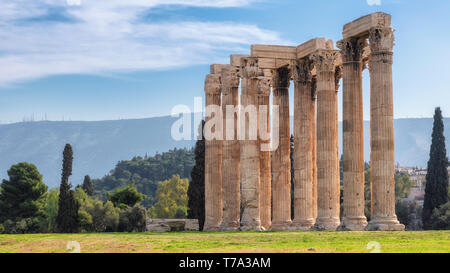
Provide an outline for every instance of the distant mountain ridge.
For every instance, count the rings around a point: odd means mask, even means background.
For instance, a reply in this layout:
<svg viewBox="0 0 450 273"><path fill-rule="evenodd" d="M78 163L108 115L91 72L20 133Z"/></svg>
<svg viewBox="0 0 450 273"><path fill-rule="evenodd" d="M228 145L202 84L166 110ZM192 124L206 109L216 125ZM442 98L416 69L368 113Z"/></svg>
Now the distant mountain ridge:
<svg viewBox="0 0 450 273"><path fill-rule="evenodd" d="M62 153L65 143L72 144L74 151L73 175L70 180L73 185L81 183L84 175L88 174L93 178L102 177L112 169L118 161L130 159L134 156L153 155L157 152L164 152L174 148L190 148L195 144L195 140L187 141L174 141L171 136L171 126L178 119L169 116L151 118L103 121L50 121L26 122L0 125L0 178L7 178L7 171L12 164L24 161L30 162L36 165L44 176L44 181L51 187L58 186L60 181ZM428 159L428 155L431 142L432 118L408 118L394 120L395 134L395 155L396 161L403 165L425 167ZM370 154L369 121L364 121L365 133L364 139L365 153L365 160L369 162ZM445 132L448 148L450 136L450 119L444 119ZM342 152L342 129L340 125L340 152ZM192 134L197 131L192 128Z"/></svg>

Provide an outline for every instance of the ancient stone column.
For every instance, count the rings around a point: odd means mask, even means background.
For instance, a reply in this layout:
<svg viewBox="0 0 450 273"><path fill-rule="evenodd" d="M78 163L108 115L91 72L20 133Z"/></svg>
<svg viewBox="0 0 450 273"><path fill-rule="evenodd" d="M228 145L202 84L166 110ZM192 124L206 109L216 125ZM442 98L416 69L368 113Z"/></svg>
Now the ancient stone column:
<svg viewBox="0 0 450 273"><path fill-rule="evenodd" d="M367 44L364 38L349 38L338 43L340 49L343 62L343 178L344 182L343 201L344 214L342 228L349 230L364 230L367 222L364 212L365 207L364 192L364 160L363 129L363 101L362 78L362 57L364 48Z"/></svg>
<svg viewBox="0 0 450 273"><path fill-rule="evenodd" d="M237 138L238 118L238 112L236 108L239 99L238 95L239 81L238 72L236 68L231 66L223 66L221 77L222 89L223 130L224 136L222 144L223 155L222 156L222 188L223 210L223 217L220 230L237 230L240 226L240 149L239 142Z"/></svg>
<svg viewBox="0 0 450 273"><path fill-rule="evenodd" d="M259 191L260 189L260 148L258 138L258 111L257 104L258 82L258 59L254 57L241 58L241 69L243 80L243 86L241 94L240 131L241 136L240 146L241 166L240 170L241 192L241 230L255 230L260 231L265 229L261 226L260 215Z"/></svg>
<svg viewBox="0 0 450 273"><path fill-rule="evenodd" d="M313 75L311 85L311 93L313 98L312 111L313 115L311 128L313 141L312 144L312 154L313 168L312 172L313 180L313 218L315 223L317 216L317 136L316 132L317 124L316 126L317 116L317 81L316 76Z"/></svg>
<svg viewBox="0 0 450 273"><path fill-rule="evenodd" d="M213 139L208 140L207 133L205 131L205 216L204 231L217 231L222 219L222 144L221 140ZM213 105L220 106L221 102L220 93L221 95L220 74L208 74L205 81L206 111L206 122L212 119L214 114L208 117L209 111L207 107ZM217 129L216 127L211 130Z"/></svg>
<svg viewBox="0 0 450 273"><path fill-rule="evenodd" d="M315 226L316 229L327 230L334 230L340 225L340 194L339 171L338 146L338 136L337 95L335 79L336 66L335 62L338 54L338 50L320 50L315 53L312 56L317 72L317 165L318 187L317 191L318 199L318 213Z"/></svg>
<svg viewBox="0 0 450 273"><path fill-rule="evenodd" d="M313 176L313 127L315 115L314 98L312 91L312 76L311 71L313 63L307 58L298 61L293 65L292 72L295 86L294 91L294 152L293 156L294 182L294 211L293 228L300 230L308 230L314 225L313 190L314 185Z"/></svg>
<svg viewBox="0 0 450 273"><path fill-rule="evenodd" d="M259 134L260 148L260 218L262 227L267 230L271 227L271 167L270 144L270 111L269 107L270 103L270 89L271 79L267 77L260 77L258 83L258 93L257 98L259 107L259 124L260 132L264 132L264 135ZM265 107L265 111L262 111L262 107Z"/></svg>
<svg viewBox="0 0 450 273"><path fill-rule="evenodd" d="M372 214L371 219L367 227L368 230L404 230L404 225L400 224L395 213L395 194L394 171L395 166L394 155L393 101L392 70L394 37L392 28L388 27L382 28L372 28L369 32L369 38L371 53L369 63L369 67L371 82L370 100L371 120L371 164Z"/></svg>
<svg viewBox="0 0 450 273"><path fill-rule="evenodd" d="M272 152L272 166L273 176L272 191L273 195L272 206L272 230L285 230L291 228L291 174L290 151L289 97L289 93L290 75L288 66L284 66L273 71L273 105L279 105L279 120L278 124L273 124L273 130L278 130L279 134L279 144L277 149Z"/></svg>

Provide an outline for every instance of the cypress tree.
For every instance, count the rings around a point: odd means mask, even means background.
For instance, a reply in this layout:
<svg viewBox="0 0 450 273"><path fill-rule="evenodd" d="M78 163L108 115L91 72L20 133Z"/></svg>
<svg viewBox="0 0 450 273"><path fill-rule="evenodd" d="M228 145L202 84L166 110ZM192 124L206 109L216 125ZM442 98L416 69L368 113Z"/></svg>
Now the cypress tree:
<svg viewBox="0 0 450 273"><path fill-rule="evenodd" d="M447 170L448 160L446 153L444 131L443 119L441 111L438 106L435 110L434 121L432 135L432 141L430 151L430 157L428 162L423 210L422 215L422 220L424 229L430 229L432 225L431 221L430 221L433 210L448 202L448 191L449 179Z"/></svg>
<svg viewBox="0 0 450 273"><path fill-rule="evenodd" d="M205 179L204 175L205 167L205 139L202 133L203 127L205 123L203 120L199 127L199 132L202 136L202 139L197 140L195 147L195 164L191 172L191 181L188 188L188 219L198 219L199 223L199 230L203 230L205 218Z"/></svg>
<svg viewBox="0 0 450 273"><path fill-rule="evenodd" d="M90 196L93 196L94 194L94 187L91 179L89 175L85 175L84 180L82 185L82 189Z"/></svg>
<svg viewBox="0 0 450 273"><path fill-rule="evenodd" d="M66 144L64 149L63 156L62 175L60 188L59 203L58 214L56 219L57 231L63 233L73 233L78 231L79 224L78 215L79 204L75 197L74 192L71 188L72 185L69 182L69 177L72 173L72 169L73 153L72 148L70 144Z"/></svg>

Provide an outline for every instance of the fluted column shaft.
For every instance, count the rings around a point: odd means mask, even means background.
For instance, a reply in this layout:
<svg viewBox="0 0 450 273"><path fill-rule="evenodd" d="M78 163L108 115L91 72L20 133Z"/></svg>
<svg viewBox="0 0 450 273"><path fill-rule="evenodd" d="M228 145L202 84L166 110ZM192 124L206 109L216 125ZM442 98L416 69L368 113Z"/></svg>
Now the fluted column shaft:
<svg viewBox="0 0 450 273"><path fill-rule="evenodd" d="M219 228L222 218L222 141L217 139L209 139L205 134L205 216L204 231L215 231ZM220 75L216 74L210 74L206 76L205 87L206 105L207 109L206 114L206 122L210 121L214 116L208 116L208 106L214 105L220 107L221 101L221 96ZM209 132L205 132L206 135Z"/></svg>
<svg viewBox="0 0 450 273"><path fill-rule="evenodd" d="M316 135L317 124L317 80L316 76L312 76L311 93L313 97L312 112L313 113L311 129L313 142L312 143L312 155L313 167L312 171L313 181L313 218L315 223L317 216L317 210L318 212L317 205L317 167L317 133Z"/></svg>
<svg viewBox="0 0 450 273"><path fill-rule="evenodd" d="M364 192L364 155L363 132L363 103L362 80L362 55L365 45L366 47L365 39L354 38L350 38L339 43L343 60L343 178L344 182L343 201L344 210L343 227L350 230L364 230L367 222L364 212L365 207Z"/></svg>
<svg viewBox="0 0 450 273"><path fill-rule="evenodd" d="M293 69L293 75L295 87L294 90L294 152L293 156L294 182L294 214L293 225L295 229L304 230L308 230L314 225L313 192L314 183L313 178L313 127L313 120L315 116L314 99L312 92L312 74L311 76L312 62L308 59L297 61Z"/></svg>
<svg viewBox="0 0 450 273"><path fill-rule="evenodd" d="M235 67L227 66L222 69L221 83L222 81L222 99L223 121L223 128L224 136L222 144L223 155L222 158L222 188L223 210L223 217L220 230L237 230L240 226L240 149L239 142L237 138L238 118L238 112L235 111L239 103L238 91L239 85L239 78Z"/></svg>
<svg viewBox="0 0 450 273"><path fill-rule="evenodd" d="M240 173L241 187L241 230L263 230L260 219L260 205L259 201L260 179L260 149L259 142L257 137L258 125L257 95L258 89L258 58L248 57L241 59L241 67L243 79L243 86L241 94L241 106L242 110L240 114L240 123L245 122L245 126L240 127L244 129L242 133L245 139L240 142L241 169ZM257 129L256 134L253 139L251 132L252 129ZM249 113L245 111L246 109L254 113Z"/></svg>
<svg viewBox="0 0 450 273"><path fill-rule="evenodd" d="M335 78L335 63L337 55L337 51L333 50L323 50L313 55L313 59L317 70L317 144L318 194L318 213L315 225L317 229L334 230L340 225L340 194L339 171L338 146L338 137L337 96Z"/></svg>
<svg viewBox="0 0 450 273"><path fill-rule="evenodd" d="M264 136L259 136L260 144L260 218L262 227L267 230L271 227L271 167L270 144L270 113L269 109L270 101L270 85L271 81L270 78L260 77L258 84L258 105L265 107L265 112L261 111L263 108L259 108L259 124L261 132L264 132Z"/></svg>
<svg viewBox="0 0 450 273"><path fill-rule="evenodd" d="M277 149L272 154L273 177L272 192L273 190L272 230L279 230L290 229L291 223L291 175L290 152L290 126L289 122L290 118L289 111L289 86L290 76L288 67L282 67L274 71L273 86L273 105L279 107L279 120L278 124L273 124L274 130L278 130L279 134L279 144Z"/></svg>
<svg viewBox="0 0 450 273"><path fill-rule="evenodd" d="M404 226L398 222L395 212L395 191L394 172L395 168L394 153L393 101L392 71L393 55L392 50L394 42L394 37L392 28L388 27L379 29L372 29L369 34L369 38L371 51L369 66L371 81L370 103L371 115L371 177L372 199L372 217L367 228L371 230L403 230Z"/></svg>

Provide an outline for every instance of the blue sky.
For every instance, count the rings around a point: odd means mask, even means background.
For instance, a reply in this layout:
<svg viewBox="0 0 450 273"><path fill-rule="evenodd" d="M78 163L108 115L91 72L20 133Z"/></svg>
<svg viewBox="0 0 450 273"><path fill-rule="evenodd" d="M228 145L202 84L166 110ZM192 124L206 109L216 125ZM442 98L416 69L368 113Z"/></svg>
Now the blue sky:
<svg viewBox="0 0 450 273"><path fill-rule="evenodd" d="M99 120L152 117L170 114L172 107L178 104L193 105L194 96L203 96L203 82L211 63L225 63L231 53L248 53L250 43L298 45L314 37L325 37L335 42L341 38L342 25L367 13L383 11L391 14L396 37L394 68L394 81L395 117L431 117L436 106L441 106L445 116L450 110L449 69L450 53L450 1L444 0L427 1L415 0L317 0L313 1L291 0L104 0L0 0L0 123L18 122L24 119L75 120ZM369 79L367 70L364 75L364 99L365 119L369 119Z"/></svg>

